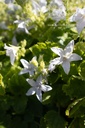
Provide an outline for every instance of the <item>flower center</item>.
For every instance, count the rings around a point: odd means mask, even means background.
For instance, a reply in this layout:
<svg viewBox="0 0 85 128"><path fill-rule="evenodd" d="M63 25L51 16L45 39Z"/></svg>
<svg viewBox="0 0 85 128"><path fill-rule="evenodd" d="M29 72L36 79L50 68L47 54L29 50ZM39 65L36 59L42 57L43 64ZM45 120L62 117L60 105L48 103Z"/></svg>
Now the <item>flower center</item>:
<svg viewBox="0 0 85 128"><path fill-rule="evenodd" d="M36 85L37 89L41 89L41 83L40 82L38 83L37 81Z"/></svg>
<svg viewBox="0 0 85 128"><path fill-rule="evenodd" d="M65 61L69 58L67 56L63 55L63 61Z"/></svg>

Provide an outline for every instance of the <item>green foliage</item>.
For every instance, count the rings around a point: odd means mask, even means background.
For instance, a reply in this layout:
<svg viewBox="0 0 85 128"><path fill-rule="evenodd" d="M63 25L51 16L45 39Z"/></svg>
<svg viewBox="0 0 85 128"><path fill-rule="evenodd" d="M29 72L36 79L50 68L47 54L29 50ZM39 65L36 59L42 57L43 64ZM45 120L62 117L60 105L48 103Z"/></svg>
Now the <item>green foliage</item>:
<svg viewBox="0 0 85 128"><path fill-rule="evenodd" d="M81 80L77 78L71 77L70 82L69 80L69 84L63 85L63 91L72 98L80 98L85 96L84 89L85 91L85 87L84 84L85 86L85 81Z"/></svg>
<svg viewBox="0 0 85 128"><path fill-rule="evenodd" d="M5 93L5 86L4 88L3 78L1 74L0 75L0 95L4 95Z"/></svg>
<svg viewBox="0 0 85 128"><path fill-rule="evenodd" d="M63 128L65 127L65 120L59 115L60 114L55 111L51 110L52 111L47 111L49 112L45 115L44 119L46 123L46 127L53 128L57 128L55 127L60 128L62 127Z"/></svg>
<svg viewBox="0 0 85 128"><path fill-rule="evenodd" d="M82 118L76 118L74 119L69 127L70 128L75 128L79 127L80 128L84 128L85 126L85 117L80 117Z"/></svg>
<svg viewBox="0 0 85 128"><path fill-rule="evenodd" d="M59 17L61 19L59 22L52 19L52 14L51 16L52 9L56 7L56 5L51 8L49 4L51 0L47 0L47 12L43 12L46 8L42 9L41 4L40 7L38 5L32 6L31 0L15 0L12 6L0 1L0 128L85 128L85 28L79 35L75 27L77 24L69 22L69 18L75 11L77 7L83 7L85 3L84 0L77 0L74 5L74 0L63 0L64 6L65 4L67 14L66 15L66 19L62 20L62 14L61 17L53 16L57 21ZM74 40L74 46L73 53L75 53L82 57L82 60L78 61L72 61L70 64L70 70L68 74L65 73L63 69L62 64L56 65L54 70L52 71L49 70L49 65L51 61L55 58L59 57L59 55L54 53L51 49L53 47L60 48L64 49L71 40ZM33 86L25 80L27 79L31 79L35 81L40 74L43 78L43 81L36 84L43 85L43 84L51 86L52 90L48 91L44 89L42 92L42 102L38 101L39 93L36 91L37 94L31 93L32 95L28 96L26 95L27 91ZM33 67L30 66L35 66L33 73L33 75L30 75L29 71L31 71ZM28 73L20 75L20 71L24 72L23 69ZM12 64L9 62L14 58L14 63ZM21 58L25 60L24 65L21 61ZM13 22L15 21L21 22L19 24ZM62 60L69 58L64 56ZM8 51L5 47L5 43L7 45ZM36 60L31 59L36 56ZM18 47L17 54L15 49L17 49ZM15 48L11 46L14 44ZM34 2L39 2L38 0ZM36 87L41 90L41 88Z"/></svg>
<svg viewBox="0 0 85 128"><path fill-rule="evenodd" d="M52 42L48 42L42 43L44 42L40 42L29 48L29 49L32 53L34 56L38 56L39 58L39 55L43 55L45 61L48 62L51 60L49 59L53 57L53 54L50 48L58 45L55 44L57 43Z"/></svg>
<svg viewBox="0 0 85 128"><path fill-rule="evenodd" d="M80 98L82 99L78 99L68 106L67 110L66 111L66 115L70 117L76 117L74 118L79 117L83 117L84 116L85 108L85 98Z"/></svg>

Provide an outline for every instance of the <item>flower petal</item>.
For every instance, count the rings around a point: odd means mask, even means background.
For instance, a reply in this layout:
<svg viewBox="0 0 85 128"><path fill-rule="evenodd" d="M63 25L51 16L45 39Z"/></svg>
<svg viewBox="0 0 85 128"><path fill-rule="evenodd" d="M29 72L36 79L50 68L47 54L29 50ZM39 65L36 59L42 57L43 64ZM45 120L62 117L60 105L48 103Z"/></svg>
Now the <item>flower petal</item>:
<svg viewBox="0 0 85 128"><path fill-rule="evenodd" d="M63 68L65 73L68 74L70 70L70 62L68 61L64 61L62 65Z"/></svg>
<svg viewBox="0 0 85 128"><path fill-rule="evenodd" d="M5 44L4 45L4 49L6 49L6 55L10 57L10 61L13 66L16 56L17 52L19 47L14 46L10 45L10 47Z"/></svg>
<svg viewBox="0 0 85 128"><path fill-rule="evenodd" d="M36 94L35 93L35 92L34 88L30 88L27 92L26 95L28 96Z"/></svg>
<svg viewBox="0 0 85 128"><path fill-rule="evenodd" d="M19 24L23 21L21 20L15 20L14 23Z"/></svg>
<svg viewBox="0 0 85 128"><path fill-rule="evenodd" d="M36 94L37 97L40 102L42 102L42 93L40 89L37 89Z"/></svg>
<svg viewBox="0 0 85 128"><path fill-rule="evenodd" d="M43 85L42 83L41 88L41 89L44 93L45 92L52 90L52 87L48 85Z"/></svg>
<svg viewBox="0 0 85 128"><path fill-rule="evenodd" d="M6 49L10 50L10 46L9 48L5 43L4 45L4 49Z"/></svg>
<svg viewBox="0 0 85 128"><path fill-rule="evenodd" d="M81 14L82 10L83 9L77 8L76 11L77 12L70 17L70 22L76 22L80 20L82 16Z"/></svg>
<svg viewBox="0 0 85 128"><path fill-rule="evenodd" d="M15 59L15 54L14 56L13 52L11 52L10 57L10 61L13 66Z"/></svg>
<svg viewBox="0 0 85 128"><path fill-rule="evenodd" d="M30 62L35 61L37 61L37 57L35 55Z"/></svg>
<svg viewBox="0 0 85 128"><path fill-rule="evenodd" d="M65 48L64 50L64 54L67 56L73 52L74 44L74 40L71 40Z"/></svg>
<svg viewBox="0 0 85 128"><path fill-rule="evenodd" d="M21 75L29 72L29 69L28 71L25 67L24 69L20 71L19 75Z"/></svg>
<svg viewBox="0 0 85 128"><path fill-rule="evenodd" d="M80 19L78 23L77 21L77 30L79 34L80 34L80 33L85 26L85 19L81 19L81 21Z"/></svg>
<svg viewBox="0 0 85 128"><path fill-rule="evenodd" d="M58 57L54 59L49 62L54 65L58 65L62 63L62 57Z"/></svg>
<svg viewBox="0 0 85 128"><path fill-rule="evenodd" d="M27 82L32 86L36 86L36 82L34 80L30 79L26 79Z"/></svg>
<svg viewBox="0 0 85 128"><path fill-rule="evenodd" d="M20 59L21 62L24 67L24 68L28 68L29 63L24 59Z"/></svg>
<svg viewBox="0 0 85 128"><path fill-rule="evenodd" d="M42 75L38 76L38 77L36 81L38 83L42 82Z"/></svg>
<svg viewBox="0 0 85 128"><path fill-rule="evenodd" d="M30 69L32 70L28 70L30 76L33 76L34 74L34 69Z"/></svg>
<svg viewBox="0 0 85 128"><path fill-rule="evenodd" d="M60 57L63 53L63 49L61 48L52 47L51 49L54 53L59 55Z"/></svg>
<svg viewBox="0 0 85 128"><path fill-rule="evenodd" d="M28 34L29 32L27 28L25 26L24 28L26 33Z"/></svg>
<svg viewBox="0 0 85 128"><path fill-rule="evenodd" d="M74 53L70 56L69 61L75 61L82 60L81 56L77 55L79 54Z"/></svg>
<svg viewBox="0 0 85 128"><path fill-rule="evenodd" d="M25 28L25 22L23 20L22 22L18 24L18 28Z"/></svg>
<svg viewBox="0 0 85 128"><path fill-rule="evenodd" d="M50 61L50 64L48 69L49 71L53 71L54 70L56 65L62 64L62 59L63 58L60 57L56 58Z"/></svg>
<svg viewBox="0 0 85 128"><path fill-rule="evenodd" d="M53 65L51 62L48 68L48 69L51 73L55 68L56 65Z"/></svg>

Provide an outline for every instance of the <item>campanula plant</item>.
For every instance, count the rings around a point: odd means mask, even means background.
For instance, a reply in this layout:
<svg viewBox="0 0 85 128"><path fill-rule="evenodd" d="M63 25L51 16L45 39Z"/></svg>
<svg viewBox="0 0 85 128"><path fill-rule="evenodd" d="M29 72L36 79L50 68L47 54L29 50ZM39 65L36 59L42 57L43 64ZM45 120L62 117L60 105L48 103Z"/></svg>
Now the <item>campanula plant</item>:
<svg viewBox="0 0 85 128"><path fill-rule="evenodd" d="M85 39L84 34L85 36L85 6L84 8L85 3L84 0L77 0L74 4L74 0L23 0L0 0L0 128L85 128Z"/></svg>

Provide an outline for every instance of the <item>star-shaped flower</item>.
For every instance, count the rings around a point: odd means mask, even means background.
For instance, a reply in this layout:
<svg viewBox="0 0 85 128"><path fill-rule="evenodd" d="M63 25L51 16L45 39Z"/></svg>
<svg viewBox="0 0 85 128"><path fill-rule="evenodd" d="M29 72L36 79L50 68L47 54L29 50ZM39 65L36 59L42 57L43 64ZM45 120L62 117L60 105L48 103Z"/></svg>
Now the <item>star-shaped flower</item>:
<svg viewBox="0 0 85 128"><path fill-rule="evenodd" d="M60 20L65 20L66 14L66 9L62 1L63 0L52 0L51 2L50 0L49 9L51 11L50 16L52 19L56 21L57 24Z"/></svg>
<svg viewBox="0 0 85 128"><path fill-rule="evenodd" d="M20 60L22 64L24 67L25 68L21 70L19 74L21 75L22 74L29 73L30 76L34 75L35 70L36 72L37 65L34 65L33 62L35 61L37 63L36 57L33 57L31 61L29 62L24 59L22 59Z"/></svg>
<svg viewBox="0 0 85 128"><path fill-rule="evenodd" d="M38 80L34 81L33 79L26 79L26 80L32 87L28 90L26 94L27 96L34 95L36 92L36 96L41 103L42 101L42 91L45 92L52 90L52 89L53 88L48 85L43 84L43 79L41 75L36 79Z"/></svg>
<svg viewBox="0 0 85 128"><path fill-rule="evenodd" d="M54 6L52 5L57 5L59 7L64 6L64 5L62 0L52 0L50 1L50 5Z"/></svg>
<svg viewBox="0 0 85 128"><path fill-rule="evenodd" d="M10 47L5 44L4 47L5 50L6 48L6 55L10 57L10 61L12 65L13 65L16 58L19 47L11 45L10 46Z"/></svg>
<svg viewBox="0 0 85 128"><path fill-rule="evenodd" d="M32 0L33 13L37 15L38 13L42 12L43 13L47 12L47 7L46 9L47 1L45 0L36 0L38 1Z"/></svg>
<svg viewBox="0 0 85 128"><path fill-rule="evenodd" d="M22 30L23 31L24 29L25 33L29 34L29 30L33 28L35 26L27 26L27 24L31 21L29 19L25 21L19 20L14 21L14 23L18 24L18 29Z"/></svg>
<svg viewBox="0 0 85 128"><path fill-rule="evenodd" d="M85 26L85 8L81 9L82 8L77 8L76 11L76 13L71 16L70 19L71 22L76 22L77 30L79 34L80 34L82 30Z"/></svg>
<svg viewBox="0 0 85 128"><path fill-rule="evenodd" d="M65 73L68 74L70 70L70 63L71 61L75 61L82 60L82 59L78 54L74 53L71 52L73 52L74 44L74 40L71 40L73 41L69 41L71 42L66 46L64 50L62 48L58 48L54 47L50 49L54 52L54 53L59 55L61 57L58 57L50 61L49 70L52 71L54 70L56 65L60 65L61 64L63 68Z"/></svg>
<svg viewBox="0 0 85 128"><path fill-rule="evenodd" d="M61 8L57 9L53 9L51 14L51 18L56 21L57 24L60 20L65 20L66 14L65 9L64 8Z"/></svg>

